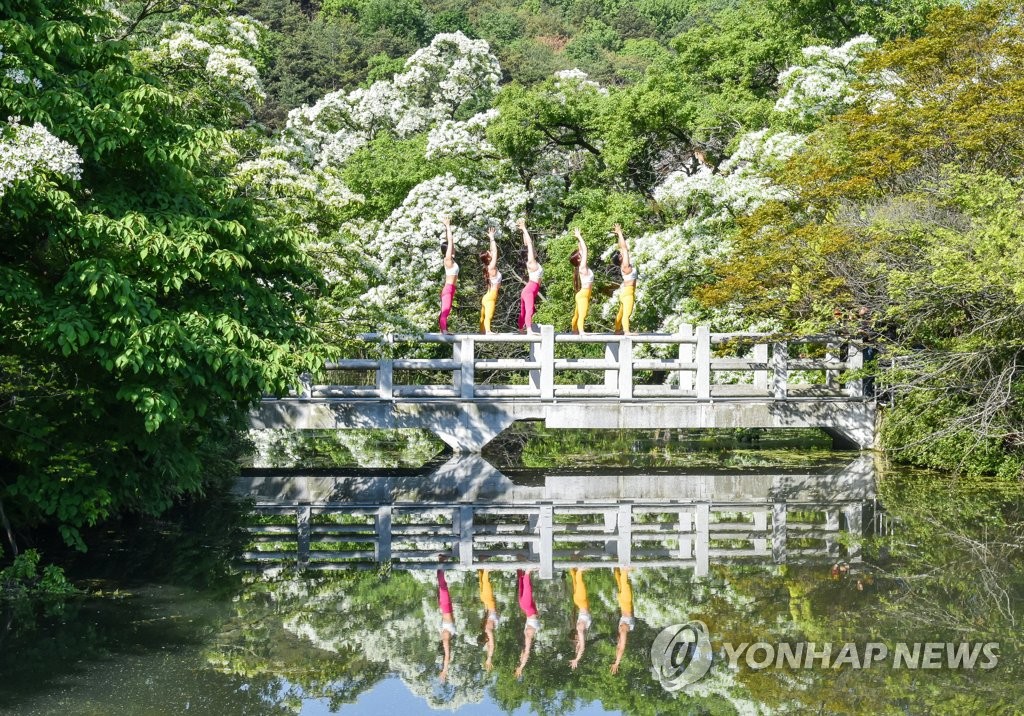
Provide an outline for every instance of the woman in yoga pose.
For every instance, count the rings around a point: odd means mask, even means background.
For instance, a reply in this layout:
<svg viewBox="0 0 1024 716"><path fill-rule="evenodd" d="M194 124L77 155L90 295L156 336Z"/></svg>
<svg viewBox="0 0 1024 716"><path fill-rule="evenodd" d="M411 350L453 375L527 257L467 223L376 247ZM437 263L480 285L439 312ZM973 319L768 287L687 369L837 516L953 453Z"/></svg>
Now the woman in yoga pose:
<svg viewBox="0 0 1024 716"><path fill-rule="evenodd" d="M537 260L533 242L527 228L525 219L521 218L517 221L517 226L520 228L527 251L526 267L528 274L528 281L521 293L521 307L517 327L522 331L532 332L533 319L535 304L540 288L540 281L543 274L543 268Z"/></svg>
<svg viewBox="0 0 1024 716"><path fill-rule="evenodd" d="M456 283L459 272L459 266L454 259L454 242L451 227L451 220L449 216L443 216L441 220L446 232L446 249L444 257L444 272L445 280L441 295L441 310L439 316L439 326L441 333L448 333L448 318L451 311L456 290Z"/></svg>
<svg viewBox="0 0 1024 716"><path fill-rule="evenodd" d="M587 591L583 577L583 570L578 568L570 568L569 573L572 583L573 602L577 612L574 628L575 655L569 663L571 669L575 671L584 653L586 632L592 624L592 620Z"/></svg>
<svg viewBox="0 0 1024 716"><path fill-rule="evenodd" d="M484 647L486 656L484 667L487 672L491 671L493 667L492 661L495 648L495 638L494 631L500 620L497 610L497 605L490 579L488 570L478 569L479 595L484 608L484 615L482 627L482 633L478 642Z"/></svg>
<svg viewBox="0 0 1024 716"><path fill-rule="evenodd" d="M489 250L480 253L480 260L484 267L485 291L481 303L480 332L486 334L492 334L491 324L495 310L499 286L502 280L501 272L497 268L498 254L495 239L496 228L488 228Z"/></svg>
<svg viewBox="0 0 1024 716"><path fill-rule="evenodd" d="M614 567L613 572L621 614L618 626L618 636L614 661L611 665L610 670L612 674L617 674L628 640L628 635L634 628L636 622L633 611L633 596L628 573L630 567Z"/></svg>
<svg viewBox="0 0 1024 716"><path fill-rule="evenodd" d="M451 598L443 569L437 569L436 573L438 586L438 602L441 615L440 636L443 652L443 662L441 671L439 676L442 683L446 681L451 660L451 639L456 633L456 629Z"/></svg>
<svg viewBox="0 0 1024 716"><path fill-rule="evenodd" d="M517 587L518 603L526 618L526 623L524 629L524 646L521 654L520 661L515 673L517 679L521 678L524 669L527 663L534 640L541 628L538 610L535 604L532 593L532 585L529 571L518 569L517 574Z"/></svg>
<svg viewBox="0 0 1024 716"><path fill-rule="evenodd" d="M618 250L612 253L612 262L619 267L622 277L622 283L620 291L620 306L615 320L614 329L616 333L630 334L630 319L632 315L635 303L635 292L637 277L636 267L632 265L629 249L620 224L614 224L614 231L618 238Z"/></svg>
<svg viewBox="0 0 1024 716"><path fill-rule="evenodd" d="M573 276L575 296L575 306L572 320L571 329L575 333L584 334L584 325L588 311L594 277L594 273L588 266L587 259L588 255L586 245L579 228L575 228L574 233L578 243L578 248L570 256L570 262L573 267Z"/></svg>

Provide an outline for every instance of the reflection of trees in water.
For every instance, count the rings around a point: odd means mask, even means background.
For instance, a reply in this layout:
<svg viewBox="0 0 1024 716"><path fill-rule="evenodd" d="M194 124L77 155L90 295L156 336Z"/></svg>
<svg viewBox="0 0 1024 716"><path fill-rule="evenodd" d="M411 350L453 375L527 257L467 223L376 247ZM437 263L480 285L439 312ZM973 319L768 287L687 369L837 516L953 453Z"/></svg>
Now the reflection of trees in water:
<svg viewBox="0 0 1024 716"><path fill-rule="evenodd" d="M636 569L632 574L638 624L630 638L619 676L611 676L619 614L610 570L589 570L587 581L594 621L584 657L576 673L568 669L573 650L571 592L565 579L535 580L536 597L544 626L521 682L513 677L522 645L523 617L516 606L513 574L495 572L492 577L503 620L497 631L493 673L483 671L484 650L477 643L482 614L474 573L448 572L459 633L454 642L450 686L440 689L437 680L440 658L434 573L393 572L387 580L366 572L252 583L242 595L235 618L224 628L209 658L224 668L288 681L304 696L325 696L338 703L350 701L391 672L434 707L480 701L486 693L508 712L526 705L541 713L560 713L592 700L627 713L657 713L671 698L649 677L649 647L660 628L699 618L711 629L713 644L767 641L859 642L938 641L1000 641L1000 666L991 671L847 669L773 670L729 669L718 660L710 675L676 699L676 705L726 713L737 711L851 713L927 712L966 713L983 704L1024 704L1015 626L1021 615L1021 564L1018 498L981 487L942 490L932 475L928 479L890 477L885 488L901 526L883 554L869 546L879 566L868 568L874 579L858 592L856 574L833 580L825 568L713 567L709 578L695 581L688 570Z"/></svg>

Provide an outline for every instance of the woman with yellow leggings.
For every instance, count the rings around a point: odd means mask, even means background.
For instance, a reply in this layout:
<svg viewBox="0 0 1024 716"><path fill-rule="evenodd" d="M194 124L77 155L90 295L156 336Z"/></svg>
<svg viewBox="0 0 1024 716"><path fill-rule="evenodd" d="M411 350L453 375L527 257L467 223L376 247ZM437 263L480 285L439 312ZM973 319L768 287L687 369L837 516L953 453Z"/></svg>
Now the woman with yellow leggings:
<svg viewBox="0 0 1024 716"><path fill-rule="evenodd" d="M485 671L491 671L493 667L492 661L495 648L495 639L494 630L500 621L498 614L496 601L490 579L488 570L478 570L479 593L485 612L483 623L483 632L479 641L484 646L486 657L484 665Z"/></svg>
<svg viewBox="0 0 1024 716"><path fill-rule="evenodd" d="M628 575L629 567L615 567L613 571L621 615L618 627L618 636L615 659L610 668L612 674L617 674L627 643L629 632L635 628L635 618L633 612L633 602L632 591Z"/></svg>
<svg viewBox="0 0 1024 716"><path fill-rule="evenodd" d="M484 275L486 283L485 290L481 303L480 332L486 334L492 334L491 324L495 311L499 287L503 277L497 268L498 254L495 239L495 228L489 227L488 232L490 246L488 251L482 252L479 256L484 268Z"/></svg>
<svg viewBox="0 0 1024 716"><path fill-rule="evenodd" d="M584 582L582 569L570 568L569 572L572 582L573 602L578 612L574 630L575 648L574 658L569 663L572 670L576 669L582 657L585 647L585 638L587 629L591 626L592 620L586 586Z"/></svg>
<svg viewBox="0 0 1024 716"><path fill-rule="evenodd" d="M584 334L584 326L589 307L594 276L593 272L587 265L587 248L579 228L575 228L574 233L578 243L578 248L570 255L570 262L574 268L573 274L575 297L575 306L572 320L571 329L574 333Z"/></svg>
<svg viewBox="0 0 1024 716"><path fill-rule="evenodd" d="M612 262L619 266L622 276L622 283L620 291L620 306L615 321L614 329L616 333L630 334L630 323L635 303L635 292L637 277L636 267L632 265L628 245L623 235L621 224L615 224L614 231L618 238L618 250L612 253Z"/></svg>

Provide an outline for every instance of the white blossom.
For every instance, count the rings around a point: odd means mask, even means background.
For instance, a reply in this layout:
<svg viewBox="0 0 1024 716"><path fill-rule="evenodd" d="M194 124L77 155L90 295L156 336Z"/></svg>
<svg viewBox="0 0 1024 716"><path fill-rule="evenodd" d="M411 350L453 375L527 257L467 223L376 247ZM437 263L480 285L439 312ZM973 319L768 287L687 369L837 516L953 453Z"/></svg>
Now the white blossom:
<svg viewBox="0 0 1024 716"><path fill-rule="evenodd" d="M776 103L775 110L779 112L794 113L804 119L838 111L855 100L857 96L851 84L857 76L858 68L866 54L876 48L877 44L874 38L868 35L861 35L838 47L812 46L803 49L804 63L792 66L781 73L778 79L783 92Z"/></svg>
<svg viewBox="0 0 1024 716"><path fill-rule="evenodd" d="M430 130L425 155L429 160L442 156L461 156L478 159L486 155L495 153L495 149L485 138L486 126L500 115L498 109L490 109L462 122L444 120Z"/></svg>
<svg viewBox="0 0 1024 716"><path fill-rule="evenodd" d="M46 172L80 180L82 160L74 146L54 136L39 122L31 126L21 125L19 117L9 117L6 124L0 124L0 198L15 184Z"/></svg>

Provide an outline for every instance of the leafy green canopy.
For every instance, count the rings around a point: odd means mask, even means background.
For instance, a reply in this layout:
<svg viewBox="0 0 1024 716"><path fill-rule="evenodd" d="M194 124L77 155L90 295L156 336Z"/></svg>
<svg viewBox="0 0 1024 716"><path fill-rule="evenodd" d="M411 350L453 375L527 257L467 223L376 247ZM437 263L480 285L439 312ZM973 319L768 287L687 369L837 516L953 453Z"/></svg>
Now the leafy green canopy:
<svg viewBox="0 0 1024 716"><path fill-rule="evenodd" d="M83 546L76 530L119 510L161 511L178 495L199 490L205 478L230 470L237 446L234 429L248 405L263 393L284 391L300 370L315 363L318 355L309 309L319 278L299 248L306 235L269 205L248 197L229 177L237 156L224 129L238 117L226 116L215 92L184 96L136 67L126 45L114 38L121 28L99 0L18 0L0 3L0 114L39 124L75 147L82 160L80 181L70 182L53 172L39 171L13 184L0 198L3 232L0 253L0 493L11 521L23 525L55 520L67 541ZM204 86L197 74L191 86Z"/></svg>

